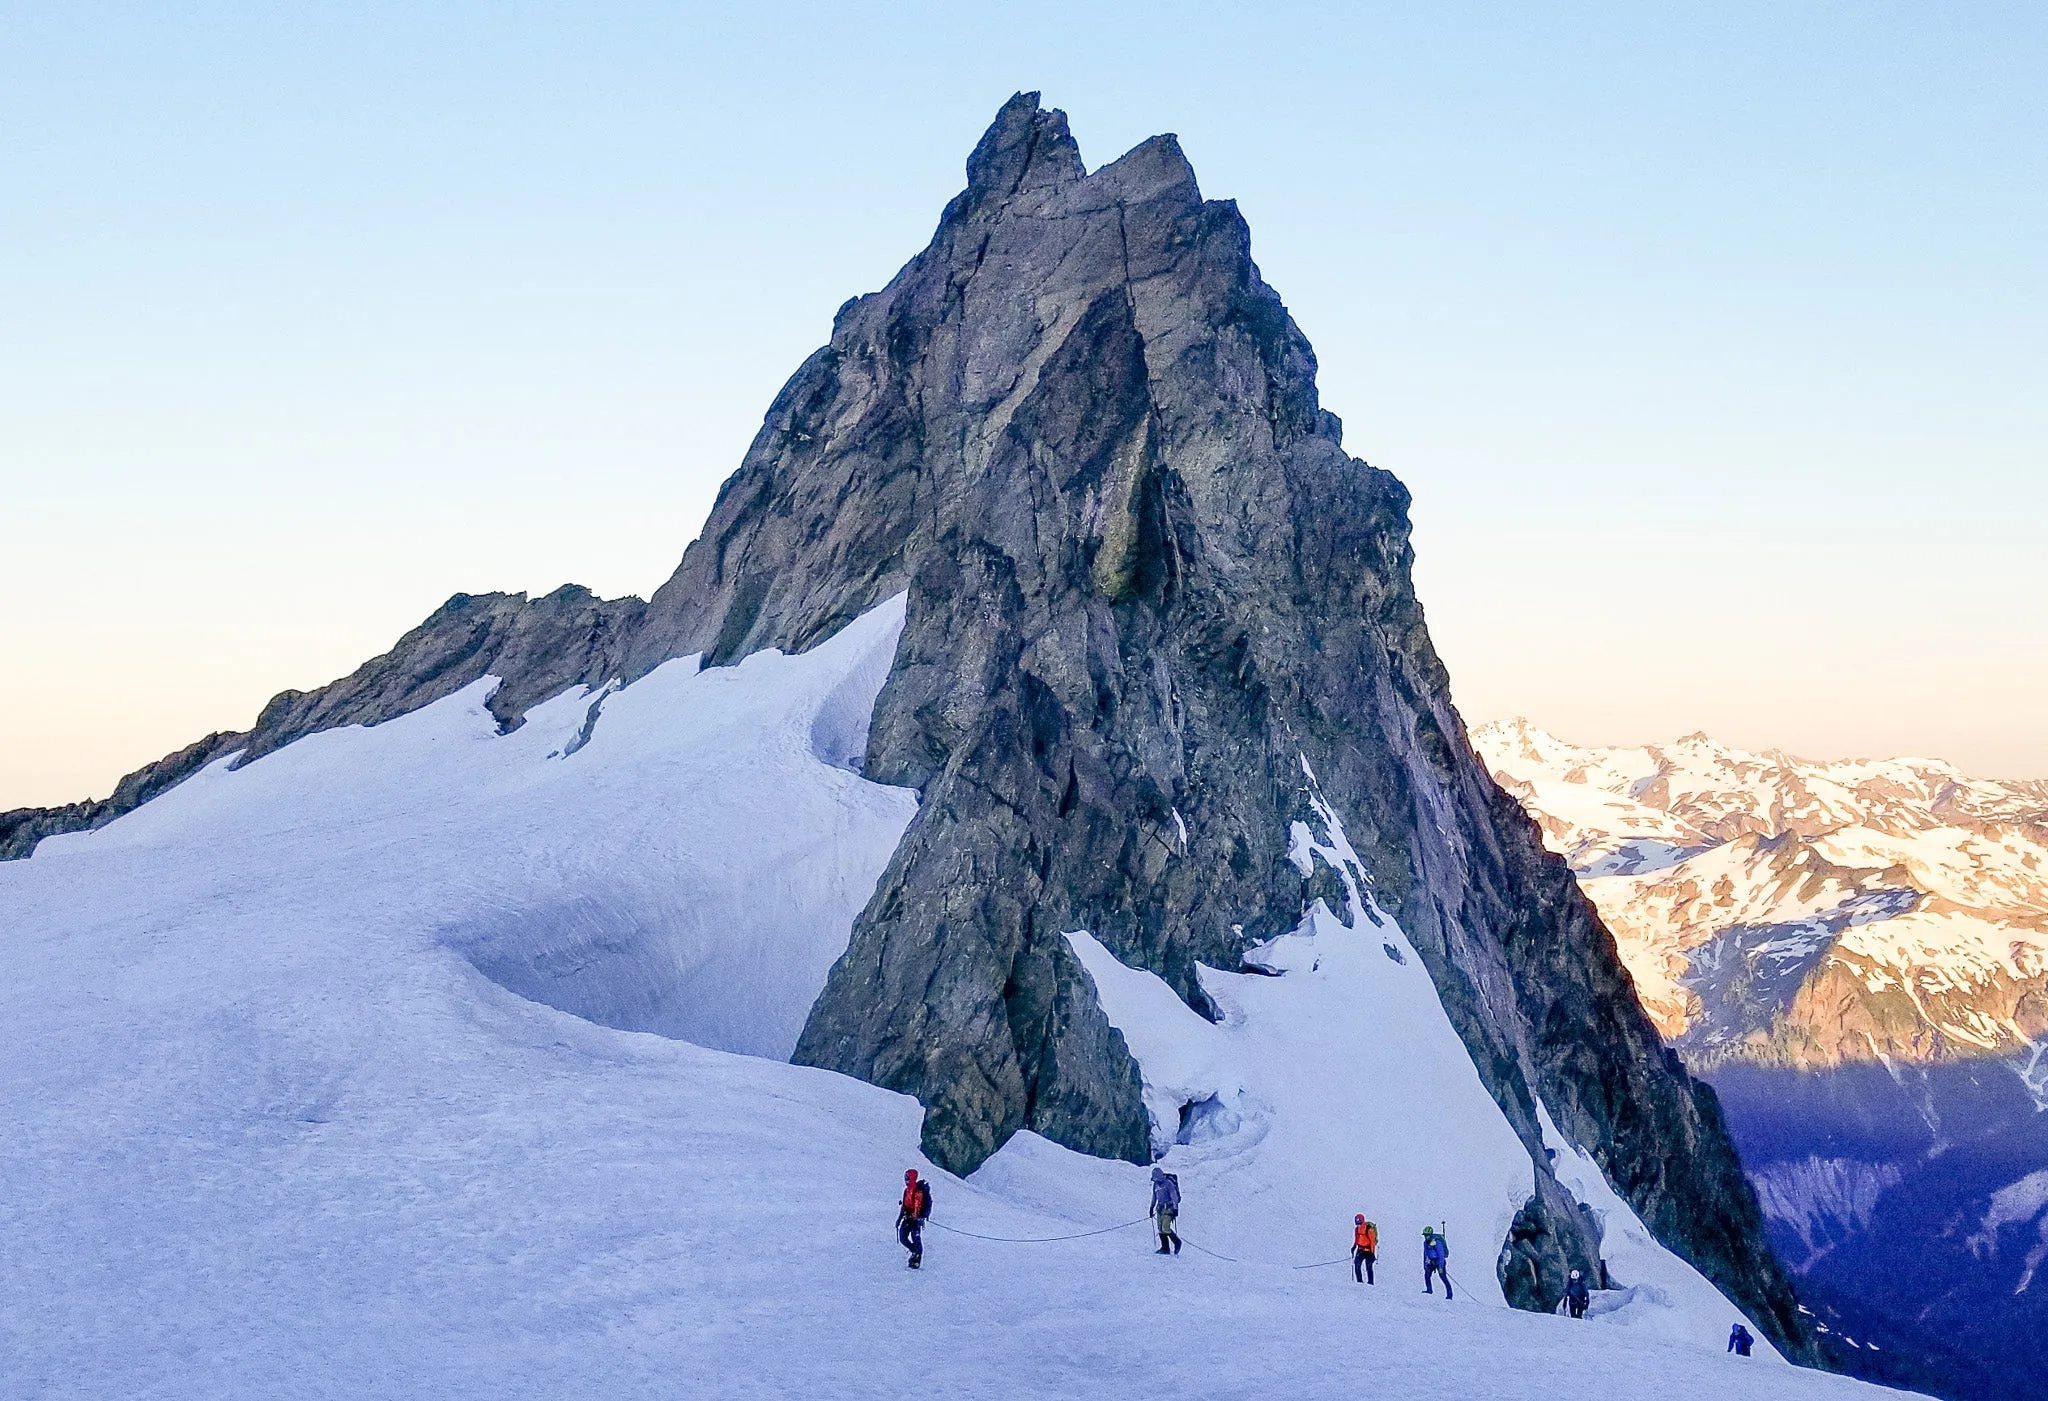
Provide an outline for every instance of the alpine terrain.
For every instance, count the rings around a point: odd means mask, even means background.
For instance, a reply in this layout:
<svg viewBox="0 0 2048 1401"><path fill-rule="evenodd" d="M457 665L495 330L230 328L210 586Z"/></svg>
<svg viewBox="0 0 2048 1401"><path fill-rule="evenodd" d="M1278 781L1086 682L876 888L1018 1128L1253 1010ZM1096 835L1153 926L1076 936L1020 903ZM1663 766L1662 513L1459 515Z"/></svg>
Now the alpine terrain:
<svg viewBox="0 0 2048 1401"><path fill-rule="evenodd" d="M1719 1092L1779 1248L1809 1304L1834 1320L1821 1335L1831 1357L1848 1369L1964 1397L2019 1398L2048 1390L2048 789L2048 783L1975 780L1928 758L1820 763L1729 748L1697 733L1664 746L1584 749L1518 720L1481 725L1472 738L1503 786L1520 798L1599 908L1660 1032Z"/></svg>
<svg viewBox="0 0 2048 1401"><path fill-rule="evenodd" d="M1344 450L1307 342L1256 268L1236 206L1205 198L1171 136L1088 172L1061 114L1019 94L997 114L930 243L883 289L840 307L828 342L795 371L673 577L648 600L460 594L363 668L132 775L106 800L0 817L0 1100L2 1392L44 1396L1082 1395L1113 1379L1133 1394L1763 1397L1872 1394L1859 1383L1782 1364L1818 1357L1712 1092L1664 1048L1591 902L1470 748L1412 589L1405 489ZM916 1273L891 1231L906 1167L928 1174L936 1203ZM1156 1255L1147 1208L1152 1164L1179 1175L1184 1255ZM1448 1239L1454 1300L1418 1289L1424 1227ZM1370 1215L1382 1241L1378 1284L1350 1278L1353 1218ZM1554 1316L1572 1269L1598 1283L1586 1321ZM1724 1351L1736 1322L1757 1335L1754 1357Z"/></svg>

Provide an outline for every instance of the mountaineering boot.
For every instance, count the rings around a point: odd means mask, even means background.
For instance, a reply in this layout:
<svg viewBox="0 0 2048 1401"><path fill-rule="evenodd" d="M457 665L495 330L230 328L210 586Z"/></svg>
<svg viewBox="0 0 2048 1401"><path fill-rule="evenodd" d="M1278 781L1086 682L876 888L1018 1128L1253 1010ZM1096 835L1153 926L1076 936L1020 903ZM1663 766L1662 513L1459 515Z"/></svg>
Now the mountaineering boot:
<svg viewBox="0 0 2048 1401"><path fill-rule="evenodd" d="M1163 1244L1154 1252L1158 1254L1167 1255L1173 1253L1167 1245Z"/></svg>

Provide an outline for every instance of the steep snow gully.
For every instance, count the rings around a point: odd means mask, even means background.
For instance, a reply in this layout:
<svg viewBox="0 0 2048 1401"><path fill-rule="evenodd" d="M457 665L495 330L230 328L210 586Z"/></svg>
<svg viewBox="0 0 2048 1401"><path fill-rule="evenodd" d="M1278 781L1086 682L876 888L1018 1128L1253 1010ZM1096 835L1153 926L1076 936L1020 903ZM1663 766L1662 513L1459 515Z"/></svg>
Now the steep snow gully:
<svg viewBox="0 0 2048 1401"><path fill-rule="evenodd" d="M780 1063L915 801L847 770L848 717L870 701L901 616L892 600L801 658L766 652L722 670L681 659L609 697L581 747L590 697L572 689L500 735L477 685L387 724L319 733L237 770L223 761L107 828L46 841L30 860L0 865L10 975L0 991L0 1251L6 1261L0 1392L12 1396L1076 1395L1116 1376L1140 1394L1351 1396L1365 1378L1386 1395L1848 1395L1847 1381L1711 1352L1735 1312L1594 1184L1584 1197L1635 1253L1615 1255L1619 1307L1584 1325L1504 1309L1491 1253L1529 1187L1527 1157L1481 1085L1400 929L1368 905L1349 930L1320 908L1261 955L1266 974L1201 972L1225 1020L1197 1018L1155 975L1123 967L1079 930L1069 936L1144 1067L1167 1160L1184 1179L1188 1237L1220 1255L1159 1260L1140 1230L1030 1247L934 1233L925 1273L905 1273L888 1231L892 1182L917 1157L918 1103L835 1074ZM964 1182L938 1173L938 1222L987 1235L1047 1236L1127 1221L1144 1210L1144 1168L1075 1155L1024 1132ZM1343 1254L1352 1210L1373 1212L1387 1241L1380 1286L1284 1267ZM1424 1222L1450 1225L1457 1304L1420 1295L1414 1238ZM1216 1106L1182 1129L1179 1102Z"/></svg>

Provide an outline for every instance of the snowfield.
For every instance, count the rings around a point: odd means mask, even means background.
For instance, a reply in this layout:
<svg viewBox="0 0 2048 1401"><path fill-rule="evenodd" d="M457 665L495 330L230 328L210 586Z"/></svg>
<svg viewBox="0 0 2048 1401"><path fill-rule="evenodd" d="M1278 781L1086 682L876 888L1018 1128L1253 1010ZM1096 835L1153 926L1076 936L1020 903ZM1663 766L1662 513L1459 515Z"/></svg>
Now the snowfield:
<svg viewBox="0 0 2048 1401"><path fill-rule="evenodd" d="M921 1163L915 1101L782 1059L915 808L914 796L859 776L866 722L902 623L898 598L799 658L766 653L708 672L686 657L625 688L565 693L501 736L484 705L488 681L391 723L315 734L238 771L222 762L100 832L51 839L0 879L0 1396L105 1398L1138 1396L1764 1398L1879 1394L1849 1381L1718 1351L1736 1311L1646 1234L1583 1153L1558 1139L1559 1172L1605 1220L1617 1289L1585 1324L1505 1308L1492 1255L1530 1181L1526 1156L1482 1088L1400 929L1355 888L1349 929L1324 907L1259 955L1277 977L1203 972L1227 1019L1212 1026L1079 930L1069 936L1142 1064L1161 1146L1184 1184L1186 1255L1151 1254L1145 1167L1085 1158L1022 1134L966 1182L939 1173L925 1270L906 1272L890 1228L903 1167ZM1419 1226L1449 1222L1457 1302L1420 1293ZM1384 1239L1378 1287L1353 1285L1344 1258L1354 1209L1374 1216ZM1343 843L1335 812L1317 842Z"/></svg>

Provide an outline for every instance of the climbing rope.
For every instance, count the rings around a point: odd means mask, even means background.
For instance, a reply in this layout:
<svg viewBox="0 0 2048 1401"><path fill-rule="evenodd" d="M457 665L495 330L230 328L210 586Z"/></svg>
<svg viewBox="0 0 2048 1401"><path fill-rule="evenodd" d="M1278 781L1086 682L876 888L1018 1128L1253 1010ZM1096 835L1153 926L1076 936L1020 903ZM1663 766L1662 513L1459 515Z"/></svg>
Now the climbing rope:
<svg viewBox="0 0 2048 1401"><path fill-rule="evenodd" d="M951 1234L990 1242L1036 1244L1068 1241L1106 1234L1150 1223L1153 1217L1147 1216L1127 1222L1077 1233L1047 1237L1018 1238L989 1235L954 1228L933 1220L926 1220L925 1225ZM1212 1258L1230 1263L1259 1265L1265 1262L1247 1261L1212 1250L1181 1235L1182 1244ZM1348 1263L1350 1256L1345 1256L1315 1263L1284 1267L1296 1270L1310 1270Z"/></svg>
<svg viewBox="0 0 2048 1401"><path fill-rule="evenodd" d="M1305 1265L1283 1266L1266 1262L1244 1260L1219 1253L1181 1236L1182 1243L1212 1258L1238 1264L1246 1264L1267 1268L1288 1268L1298 1270L1322 1268L1331 1265L1348 1263L1349 1256Z"/></svg>
<svg viewBox="0 0 2048 1401"><path fill-rule="evenodd" d="M945 1225L935 1220L926 1220L925 1225L956 1235L987 1241L1006 1243L1049 1243L1079 1239L1114 1232L1150 1222L1150 1216L1119 1224L1079 1233L1049 1237L1017 1238L987 1235L963 1230Z"/></svg>
<svg viewBox="0 0 2048 1401"><path fill-rule="evenodd" d="M1213 1258L1224 1261L1241 1264L1251 1263L1213 1251L1183 1236L1179 1237L1183 1244Z"/></svg>

